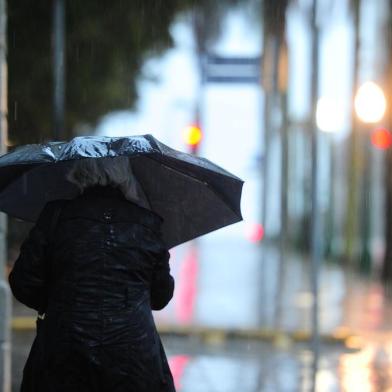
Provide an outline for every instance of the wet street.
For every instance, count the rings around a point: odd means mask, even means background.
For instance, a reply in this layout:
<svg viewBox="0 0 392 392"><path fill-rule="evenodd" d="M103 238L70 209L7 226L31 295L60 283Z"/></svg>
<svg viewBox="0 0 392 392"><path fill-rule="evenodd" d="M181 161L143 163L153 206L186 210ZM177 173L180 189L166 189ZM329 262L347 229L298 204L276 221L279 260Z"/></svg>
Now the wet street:
<svg viewBox="0 0 392 392"><path fill-rule="evenodd" d="M191 338L181 338L165 337L163 341L167 352L171 369L178 392L281 392L310 391L312 376L312 354L305 344L297 344L284 348L279 348L270 343L255 341L232 341L210 344L203 344ZM392 386L391 367L392 346L370 342L362 349L351 351L338 344L323 345L317 376L317 392L353 391L364 392L382 392L390 391ZM13 334L13 391L17 391L24 361L27 355L29 346L34 334L31 330L30 332L17 332Z"/></svg>
<svg viewBox="0 0 392 392"><path fill-rule="evenodd" d="M313 356L309 339L312 297L309 288L309 263L298 255L290 254L283 269L279 267L279 251L272 247L264 249L249 242L224 241L216 237L177 247L172 253L171 264L176 283L175 296L167 308L155 314L158 327L161 331L178 391L187 392L250 392L263 391L280 392L311 391ZM320 311L321 333L324 337L348 336L345 341L323 340L318 363L316 391L380 392L392 390L392 375L390 370L392 361L392 307L381 286L374 280L363 279L332 264L323 264L320 285ZM32 330L13 330L13 390L17 391L24 362L34 335ZM244 339L235 334L247 331L265 331L264 339ZM34 315L28 310L15 303L14 316ZM304 339L289 338L303 333ZM181 335L174 333L182 328L186 331ZM229 330L234 333L231 337L224 333Z"/></svg>

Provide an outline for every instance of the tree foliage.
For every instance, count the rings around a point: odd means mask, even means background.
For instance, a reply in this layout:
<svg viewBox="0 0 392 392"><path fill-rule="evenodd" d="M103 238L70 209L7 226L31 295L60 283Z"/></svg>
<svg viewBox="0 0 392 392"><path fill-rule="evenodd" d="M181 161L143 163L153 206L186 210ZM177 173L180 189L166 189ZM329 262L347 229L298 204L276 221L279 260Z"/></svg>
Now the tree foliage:
<svg viewBox="0 0 392 392"><path fill-rule="evenodd" d="M108 0L66 0L66 128L71 131L77 123L84 122L93 123L104 113L115 109L132 108L137 97L136 84L144 59L170 47L172 43L170 32L170 25L176 13L182 8L177 0L135 0L131 1L119 0L113 2ZM53 89L52 70L52 24L53 2L48 0L17 0L8 2L8 52L9 74L9 139L12 144L36 142L51 138L52 114L52 93Z"/></svg>
<svg viewBox="0 0 392 392"><path fill-rule="evenodd" d="M197 1L189 0L66 0L66 127L67 131L66 138L70 138L76 125L82 123L94 124L101 116L112 110L131 109L135 104L137 97L136 81L140 75L143 63L146 59L171 47L172 43L170 32L171 23L180 12L189 11L206 19L203 24L206 33L203 40L217 33L217 19L229 6L241 3L241 0L223 0L219 1L201 0ZM53 0L13 0L8 2L8 53L9 75L9 140L11 145L38 142L50 139L52 135L52 107L53 91L52 68L52 44Z"/></svg>

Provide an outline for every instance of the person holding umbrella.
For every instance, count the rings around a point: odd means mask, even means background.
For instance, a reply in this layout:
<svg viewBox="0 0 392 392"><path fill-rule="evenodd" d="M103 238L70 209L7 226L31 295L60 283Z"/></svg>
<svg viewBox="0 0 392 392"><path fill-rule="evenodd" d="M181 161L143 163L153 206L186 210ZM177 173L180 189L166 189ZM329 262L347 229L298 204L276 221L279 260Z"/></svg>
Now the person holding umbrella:
<svg viewBox="0 0 392 392"><path fill-rule="evenodd" d="M20 254L9 277L10 286L14 295L19 301L40 312L38 333L25 368L21 391L174 391L173 382L164 352L152 318L151 310L161 310L173 296L174 281L169 272L169 254L160 234L162 219L147 208L149 203L141 193L126 156L113 159L87 159L76 161L68 177L69 181L80 188L82 194L73 200L51 202L47 204L27 239L22 245ZM57 213L57 223L51 223Z"/></svg>
<svg viewBox="0 0 392 392"><path fill-rule="evenodd" d="M174 281L170 273L168 250L174 246L242 219L239 206L242 181L209 161L173 150L149 135L123 138L84 137L65 142L26 146L0 157L0 210L23 219L36 222L24 244L9 276L10 289L19 301L38 311L37 334L24 370L21 391L91 392L100 391L167 392L176 391L162 344L154 323L151 310L159 310L165 307L173 296ZM190 204L196 214L188 214Z"/></svg>

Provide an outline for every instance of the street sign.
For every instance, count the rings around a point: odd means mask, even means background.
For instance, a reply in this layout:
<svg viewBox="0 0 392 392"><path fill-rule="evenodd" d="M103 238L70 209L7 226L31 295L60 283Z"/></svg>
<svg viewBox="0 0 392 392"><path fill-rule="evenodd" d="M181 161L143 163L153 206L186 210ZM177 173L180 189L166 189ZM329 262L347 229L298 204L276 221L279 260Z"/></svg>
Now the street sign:
<svg viewBox="0 0 392 392"><path fill-rule="evenodd" d="M251 57L225 57L209 54L207 54L204 59L202 68L203 82L212 83L260 83L261 75L260 69L261 69L261 56Z"/></svg>

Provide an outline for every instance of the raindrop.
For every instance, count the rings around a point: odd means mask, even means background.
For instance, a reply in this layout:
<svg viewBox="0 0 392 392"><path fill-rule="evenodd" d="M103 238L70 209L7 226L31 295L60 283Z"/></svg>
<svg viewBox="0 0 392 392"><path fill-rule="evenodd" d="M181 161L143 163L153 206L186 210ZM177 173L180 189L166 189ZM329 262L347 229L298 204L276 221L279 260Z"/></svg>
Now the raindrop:
<svg viewBox="0 0 392 392"><path fill-rule="evenodd" d="M14 119L16 122L18 115L18 104L16 100L14 103Z"/></svg>

